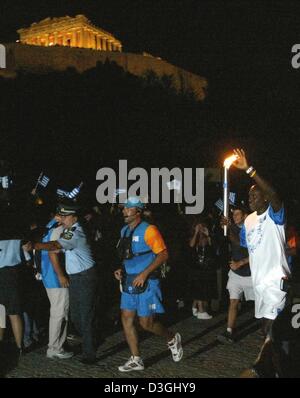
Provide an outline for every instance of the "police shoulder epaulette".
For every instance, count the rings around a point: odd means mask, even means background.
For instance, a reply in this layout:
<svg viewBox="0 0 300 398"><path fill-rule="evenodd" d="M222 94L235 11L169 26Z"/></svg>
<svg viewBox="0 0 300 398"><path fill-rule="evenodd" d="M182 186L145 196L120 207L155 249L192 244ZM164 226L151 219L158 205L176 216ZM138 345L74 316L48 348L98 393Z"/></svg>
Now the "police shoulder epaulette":
<svg viewBox="0 0 300 398"><path fill-rule="evenodd" d="M73 232L71 230L67 229L65 230L64 230L61 237L64 239L69 240L73 237Z"/></svg>

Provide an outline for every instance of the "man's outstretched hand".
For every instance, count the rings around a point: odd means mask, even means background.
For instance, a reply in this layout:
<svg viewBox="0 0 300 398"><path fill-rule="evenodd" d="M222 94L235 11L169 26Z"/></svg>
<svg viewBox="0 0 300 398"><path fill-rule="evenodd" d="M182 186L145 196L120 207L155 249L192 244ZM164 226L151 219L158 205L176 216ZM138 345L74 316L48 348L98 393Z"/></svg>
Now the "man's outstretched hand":
<svg viewBox="0 0 300 398"><path fill-rule="evenodd" d="M233 163L233 166L239 169L246 171L249 167L244 150L242 149L234 149L233 152L237 157L238 155L237 161L236 159Z"/></svg>

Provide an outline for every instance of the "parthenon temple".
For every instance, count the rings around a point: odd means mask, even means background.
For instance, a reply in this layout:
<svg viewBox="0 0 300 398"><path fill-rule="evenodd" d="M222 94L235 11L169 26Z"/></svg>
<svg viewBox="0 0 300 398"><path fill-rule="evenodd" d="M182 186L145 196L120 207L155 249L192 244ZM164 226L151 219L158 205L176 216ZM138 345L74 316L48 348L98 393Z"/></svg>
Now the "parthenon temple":
<svg viewBox="0 0 300 398"><path fill-rule="evenodd" d="M85 48L103 51L122 51L122 43L111 34L95 26L83 15L79 14L74 17L64 16L66 17L52 18L47 18L37 23L33 22L29 28L23 28L18 30L20 37L20 42L26 44L41 46L54 46L54 45Z"/></svg>

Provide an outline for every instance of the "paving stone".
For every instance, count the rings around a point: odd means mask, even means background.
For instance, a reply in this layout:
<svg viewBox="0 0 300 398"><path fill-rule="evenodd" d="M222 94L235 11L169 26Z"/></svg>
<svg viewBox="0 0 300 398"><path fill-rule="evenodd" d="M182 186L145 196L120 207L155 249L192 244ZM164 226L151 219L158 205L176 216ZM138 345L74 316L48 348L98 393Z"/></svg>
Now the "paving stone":
<svg viewBox="0 0 300 398"><path fill-rule="evenodd" d="M226 313L222 313L207 321L202 321L197 319L184 311L170 327L174 332L178 331L182 336L184 351L183 359L178 363L173 362L165 342L160 338L147 333L142 333L140 344L143 359L146 367L144 371L138 372L122 373L118 372L118 366L126 361L130 356L128 348L122 331L118 331L108 336L98 350L97 356L100 361L94 366L83 365L76 357L62 360L46 358L46 346L37 349L23 356L16 367L7 371L4 377L9 378L163 378L235 378L255 360L263 340L258 331L259 324L253 317L253 310L248 310L239 316L238 323L244 331L241 338L237 343L230 345L222 345L216 339L217 334L222 333L226 326Z"/></svg>

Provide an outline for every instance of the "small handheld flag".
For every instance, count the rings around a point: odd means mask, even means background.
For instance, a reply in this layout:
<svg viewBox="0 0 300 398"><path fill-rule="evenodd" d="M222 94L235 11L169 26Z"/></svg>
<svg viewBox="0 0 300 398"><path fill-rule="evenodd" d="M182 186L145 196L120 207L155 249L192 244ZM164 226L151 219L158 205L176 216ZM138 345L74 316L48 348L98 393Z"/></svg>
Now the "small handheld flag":
<svg viewBox="0 0 300 398"><path fill-rule="evenodd" d="M50 180L50 178L44 175L40 181L39 180L39 185L40 185L45 188L48 184Z"/></svg>
<svg viewBox="0 0 300 398"><path fill-rule="evenodd" d="M125 189L116 189L114 192L114 196L121 195L119 194L125 193L128 191Z"/></svg>
<svg viewBox="0 0 300 398"><path fill-rule="evenodd" d="M215 202L215 206L222 212L223 212L224 206L222 199L219 199Z"/></svg>
<svg viewBox="0 0 300 398"><path fill-rule="evenodd" d="M0 181L2 184L2 188L4 189L8 189L10 184L10 181L8 176L2 176L1 178L0 176Z"/></svg>
<svg viewBox="0 0 300 398"><path fill-rule="evenodd" d="M81 188L83 184L83 182L81 182L79 186L74 188L70 193L67 194L68 198L72 199L76 198L76 197L80 192Z"/></svg>
<svg viewBox="0 0 300 398"><path fill-rule="evenodd" d="M46 188L50 180L50 178L45 175L44 176L42 171L39 176L35 186L32 192L34 192L36 193L38 186L40 186L44 188Z"/></svg>
<svg viewBox="0 0 300 398"><path fill-rule="evenodd" d="M224 210L224 204L222 199L218 199L215 203L215 205L219 210L223 212ZM236 194L237 193L231 192L229 194L229 203L230 205L234 205L235 204Z"/></svg>
<svg viewBox="0 0 300 398"><path fill-rule="evenodd" d="M175 180L173 180L169 182L167 182L167 186L169 190L171 190L180 191L181 187L181 181L179 180L173 179Z"/></svg>
<svg viewBox="0 0 300 398"><path fill-rule="evenodd" d="M230 204L234 205L235 204L236 194L237 193L231 192L229 194L229 200Z"/></svg>

